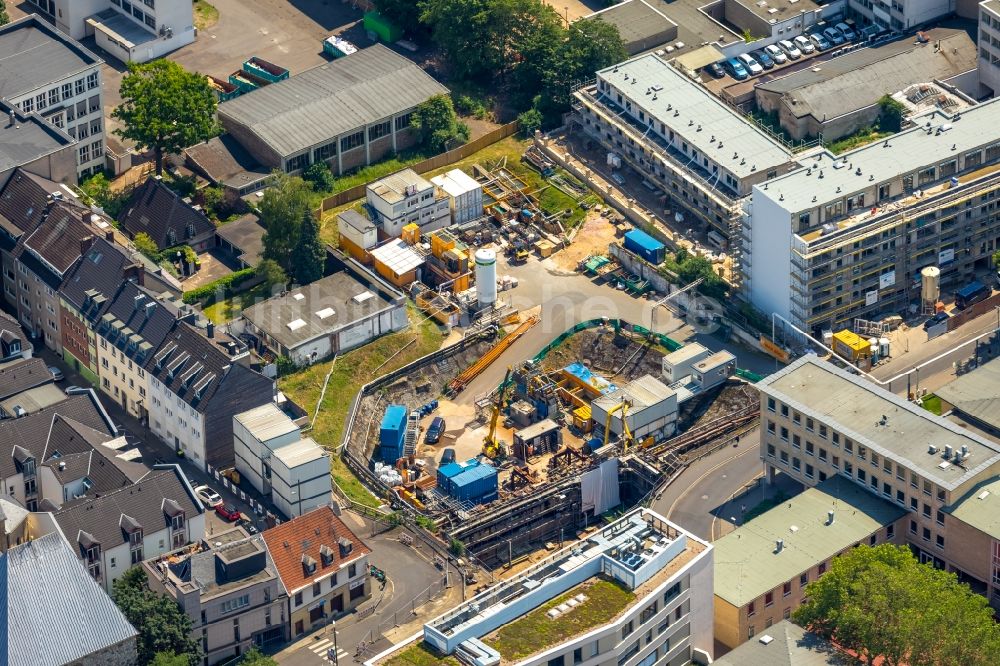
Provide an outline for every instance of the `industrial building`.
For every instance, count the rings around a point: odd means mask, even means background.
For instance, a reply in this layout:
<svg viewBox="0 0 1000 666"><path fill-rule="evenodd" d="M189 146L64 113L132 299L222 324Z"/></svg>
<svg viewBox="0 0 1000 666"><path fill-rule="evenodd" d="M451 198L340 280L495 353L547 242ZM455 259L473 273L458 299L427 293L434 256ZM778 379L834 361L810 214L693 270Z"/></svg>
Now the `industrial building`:
<svg viewBox="0 0 1000 666"><path fill-rule="evenodd" d="M587 134L667 195L666 209L688 216L688 224L696 224L707 230L714 230L730 241L729 252L738 255L740 221L743 214L743 199L749 195L753 186L797 168L790 152L781 144L714 96L699 83L688 77L654 54L646 54L598 71L596 83L573 92L573 105L577 121Z"/></svg>
<svg viewBox="0 0 1000 666"><path fill-rule="evenodd" d="M995 99L953 114L937 111L913 120L916 125L884 140L835 156L825 150L807 158L798 170L753 186L752 202L744 219L741 269L744 296L762 311L776 313L819 338L823 332L849 326L854 318L877 320L886 315L903 313L920 298L920 271L926 267L940 267L940 283L960 286L974 278L975 272L991 268L991 256L1000 246L1000 218L994 211L1000 185L1000 140L995 119L1000 107Z"/></svg>
<svg viewBox="0 0 1000 666"><path fill-rule="evenodd" d="M233 427L235 466L238 473L287 517L299 516L330 502L332 490L329 455L314 439L302 436L299 426L273 402L233 416Z"/></svg>
<svg viewBox="0 0 1000 666"><path fill-rule="evenodd" d="M409 168L372 182L366 186L366 201L374 221L384 235L395 238L401 236L403 227L410 224L416 224L422 234L449 226L450 222L450 200L448 194Z"/></svg>
<svg viewBox="0 0 1000 666"><path fill-rule="evenodd" d="M610 421L610 430L617 438L624 435L623 420L635 441L641 441L649 437L658 440L672 435L676 427L678 408L678 397L675 391L651 375L647 375L635 380L594 400L591 404L592 417L596 426L603 429Z"/></svg>
<svg viewBox="0 0 1000 666"><path fill-rule="evenodd" d="M346 264L345 269L310 284L279 295L244 310L242 314L248 332L259 337L265 346L303 366L364 344L378 336L404 329L409 325L403 294L359 265L352 267Z"/></svg>
<svg viewBox="0 0 1000 666"><path fill-rule="evenodd" d="M435 95L448 94L448 90L411 61L379 43L355 53L219 104L218 114L221 124L261 165L293 174L299 173L315 162L327 162L334 174L340 174L378 161L391 153L399 153L417 144L417 132L410 124L412 113L417 106Z"/></svg>
<svg viewBox="0 0 1000 666"><path fill-rule="evenodd" d="M501 582L424 625L423 633L400 643L365 662L365 666L377 666L416 650L420 656L429 647L444 655L456 655L465 662L482 664L515 663L525 666L542 664L584 662L598 666L632 663L654 663L681 666L693 662L710 663L713 652L712 633L712 546L646 509L636 510L586 536L586 540L570 543L510 579ZM534 643L517 648L507 647L497 638L525 623L544 621L560 639L548 640L540 633ZM605 587L618 585L630 591L628 597L606 595ZM555 606L547 602L557 598L567 600Z"/></svg>
<svg viewBox="0 0 1000 666"><path fill-rule="evenodd" d="M460 169L452 169L445 173L431 178L431 182L446 194L449 199L452 224L464 224L484 216L483 199L483 188L480 183Z"/></svg>

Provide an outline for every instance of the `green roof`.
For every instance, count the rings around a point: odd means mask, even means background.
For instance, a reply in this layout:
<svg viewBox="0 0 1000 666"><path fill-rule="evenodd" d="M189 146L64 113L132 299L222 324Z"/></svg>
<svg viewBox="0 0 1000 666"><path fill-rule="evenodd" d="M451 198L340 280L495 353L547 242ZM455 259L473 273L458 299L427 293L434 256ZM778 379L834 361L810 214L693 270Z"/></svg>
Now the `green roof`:
<svg viewBox="0 0 1000 666"><path fill-rule="evenodd" d="M770 510L714 542L714 588L716 596L737 607L741 607L869 536L884 526L894 522L907 513L904 509L882 499L851 481L837 477L833 477ZM828 525L828 513L834 509L834 522ZM784 541L780 552L775 552L778 538Z"/></svg>
<svg viewBox="0 0 1000 666"><path fill-rule="evenodd" d="M1000 539L1000 479L995 478L987 482L978 485L953 503L946 511L963 522L987 534L995 539Z"/></svg>

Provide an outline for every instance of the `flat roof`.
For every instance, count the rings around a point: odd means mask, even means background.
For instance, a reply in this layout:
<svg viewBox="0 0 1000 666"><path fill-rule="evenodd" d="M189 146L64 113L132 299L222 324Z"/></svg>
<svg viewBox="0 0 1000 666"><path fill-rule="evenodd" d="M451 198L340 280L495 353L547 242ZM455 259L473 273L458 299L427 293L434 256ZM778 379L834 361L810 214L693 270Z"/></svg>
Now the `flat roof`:
<svg viewBox="0 0 1000 666"><path fill-rule="evenodd" d="M701 0L627 0L594 13L586 18L600 18L616 25L625 43L633 43L651 38L675 25L677 37L668 43L650 45L649 49L670 47L672 51L668 57L695 50L706 44L713 44L724 46L743 41L742 37L724 24L715 20L701 9L706 3Z"/></svg>
<svg viewBox="0 0 1000 666"><path fill-rule="evenodd" d="M279 448L273 452L273 456L278 459L288 468L293 469L301 465L328 457L326 452L315 440L310 437L305 437L296 442L290 444Z"/></svg>
<svg viewBox="0 0 1000 666"><path fill-rule="evenodd" d="M666 127L682 137L690 144L739 178L747 177L791 161L791 153L780 144L708 91L703 85L690 79L655 54L646 54L599 71L598 76L622 91L629 94L633 101Z"/></svg>
<svg viewBox="0 0 1000 666"><path fill-rule="evenodd" d="M1000 478L994 478L990 481L978 484L944 510L962 521L995 539L1000 540Z"/></svg>
<svg viewBox="0 0 1000 666"><path fill-rule="evenodd" d="M45 384L21 392L0 402L0 407L9 415L13 416L15 407L20 407L28 413L34 413L65 400L67 396L56 384Z"/></svg>
<svg viewBox="0 0 1000 666"><path fill-rule="evenodd" d="M695 363L694 367L700 370L710 369L733 361L736 359L735 355L727 350L720 350L702 359Z"/></svg>
<svg viewBox="0 0 1000 666"><path fill-rule="evenodd" d="M413 271L424 263L424 258L411 247L401 239L394 239L369 251L374 260L384 265L397 276Z"/></svg>
<svg viewBox="0 0 1000 666"><path fill-rule="evenodd" d="M124 44L126 48L131 49L157 39L156 34L139 26L129 18L112 8L108 8L86 19L88 25L103 33L112 39Z"/></svg>
<svg viewBox="0 0 1000 666"><path fill-rule="evenodd" d="M807 354L782 370L767 377L756 385L758 389L806 415L826 424L875 452L921 474L943 488L953 490L974 479L992 465L1000 461L1000 446L879 387L869 381ZM947 462L942 458L946 445L959 452L963 446L968 447L969 456L964 463ZM936 447L937 453L928 453L931 445Z"/></svg>
<svg viewBox="0 0 1000 666"><path fill-rule="evenodd" d="M76 143L75 139L36 114L25 115L16 108L0 101L0 114L4 119L0 124L0 172L4 172L30 163L44 156L50 155ZM16 122L12 126L9 121L11 110L15 113ZM75 161L75 155L68 158Z"/></svg>
<svg viewBox="0 0 1000 666"><path fill-rule="evenodd" d="M746 523L714 542L714 590L716 596L739 608L806 572L905 515L906 510L880 498L854 482L835 475ZM830 510L834 510L834 520L831 525L827 517ZM776 548L779 538L783 543L780 553Z"/></svg>
<svg viewBox="0 0 1000 666"><path fill-rule="evenodd" d="M668 354L663 358L664 362L676 365L687 361L702 355L710 353L709 349L699 343L695 342L684 345L675 351Z"/></svg>
<svg viewBox="0 0 1000 666"><path fill-rule="evenodd" d="M1000 359L994 359L957 378L935 391L936 395L953 406L963 414L989 427L1000 430Z"/></svg>
<svg viewBox="0 0 1000 666"><path fill-rule="evenodd" d="M852 666L858 663L849 655L841 651L831 642L787 620L782 620L770 627L765 628L751 639L741 644L724 656L712 662L714 666Z"/></svg>
<svg viewBox="0 0 1000 666"><path fill-rule="evenodd" d="M665 384L651 375L645 375L631 381L624 386L610 393L601 396L594 400L592 404L601 408L606 411L618 405L624 398L632 402L628 414L633 415L646 408L659 404L676 393Z"/></svg>
<svg viewBox="0 0 1000 666"><path fill-rule="evenodd" d="M461 196L469 192L477 191L482 189L482 185L473 178L460 169L455 168L445 173L431 178L431 182L442 189L450 196L454 198Z"/></svg>
<svg viewBox="0 0 1000 666"><path fill-rule="evenodd" d="M980 7L981 7L995 13L1000 14L1000 0L982 0L984 1L979 3Z"/></svg>
<svg viewBox="0 0 1000 666"><path fill-rule="evenodd" d="M235 220L217 227L215 234L242 252L238 257L247 264L253 266L258 263L263 255L263 236L266 231L255 214L249 212Z"/></svg>
<svg viewBox="0 0 1000 666"><path fill-rule="evenodd" d="M822 6L811 0L733 0L746 9L757 16L767 21L773 20L780 22L801 14L805 12L815 12Z"/></svg>
<svg viewBox="0 0 1000 666"><path fill-rule="evenodd" d="M250 322L286 348L293 349L304 343L333 332L358 320L388 307L393 303L384 296L384 289L361 282L347 271L341 271L312 283L304 287L300 287L245 309L242 315Z"/></svg>
<svg viewBox="0 0 1000 666"><path fill-rule="evenodd" d="M794 213L820 206L832 200L839 200L877 184L943 161L947 155L957 156L968 151L999 140L996 119L1000 113L1000 98L996 98L966 109L952 117L939 111L920 117L918 125L878 142L835 156L825 150L818 154L801 160L803 167L754 187L753 196L768 198L776 205Z"/></svg>
<svg viewBox="0 0 1000 666"><path fill-rule="evenodd" d="M23 18L0 27L0 85L0 98L12 98L35 90L66 78L70 78L101 64L103 60L66 34L61 32L33 13Z"/></svg>
<svg viewBox="0 0 1000 666"><path fill-rule="evenodd" d="M408 196L405 192L408 187L413 187L417 192L433 188L433 184L411 169L407 168L370 183L366 188L368 193L376 195L388 203L393 204L403 200Z"/></svg>
<svg viewBox="0 0 1000 666"><path fill-rule="evenodd" d="M234 418L246 428L257 439L264 442L280 437L299 430L297 426L273 401L252 409L238 414Z"/></svg>

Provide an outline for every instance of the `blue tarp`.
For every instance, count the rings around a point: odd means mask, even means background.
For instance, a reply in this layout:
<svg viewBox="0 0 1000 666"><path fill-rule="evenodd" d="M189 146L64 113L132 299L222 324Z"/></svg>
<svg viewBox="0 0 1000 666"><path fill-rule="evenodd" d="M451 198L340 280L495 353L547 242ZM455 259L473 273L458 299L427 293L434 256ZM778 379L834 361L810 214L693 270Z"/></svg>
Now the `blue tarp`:
<svg viewBox="0 0 1000 666"><path fill-rule="evenodd" d="M564 371L576 377L585 383L591 386L603 394L607 394L617 390L617 386L601 376L593 373L581 363L577 362L564 367Z"/></svg>

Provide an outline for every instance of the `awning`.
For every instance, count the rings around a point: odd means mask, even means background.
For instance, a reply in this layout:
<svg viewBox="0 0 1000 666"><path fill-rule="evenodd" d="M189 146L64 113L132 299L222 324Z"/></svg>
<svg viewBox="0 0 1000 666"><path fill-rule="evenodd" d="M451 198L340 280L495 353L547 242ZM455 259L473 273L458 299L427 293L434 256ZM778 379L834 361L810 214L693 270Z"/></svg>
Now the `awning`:
<svg viewBox="0 0 1000 666"><path fill-rule="evenodd" d="M674 59L678 67L683 71L694 73L699 69L709 64L723 60L724 56L722 52L712 45L707 45L679 56Z"/></svg>

